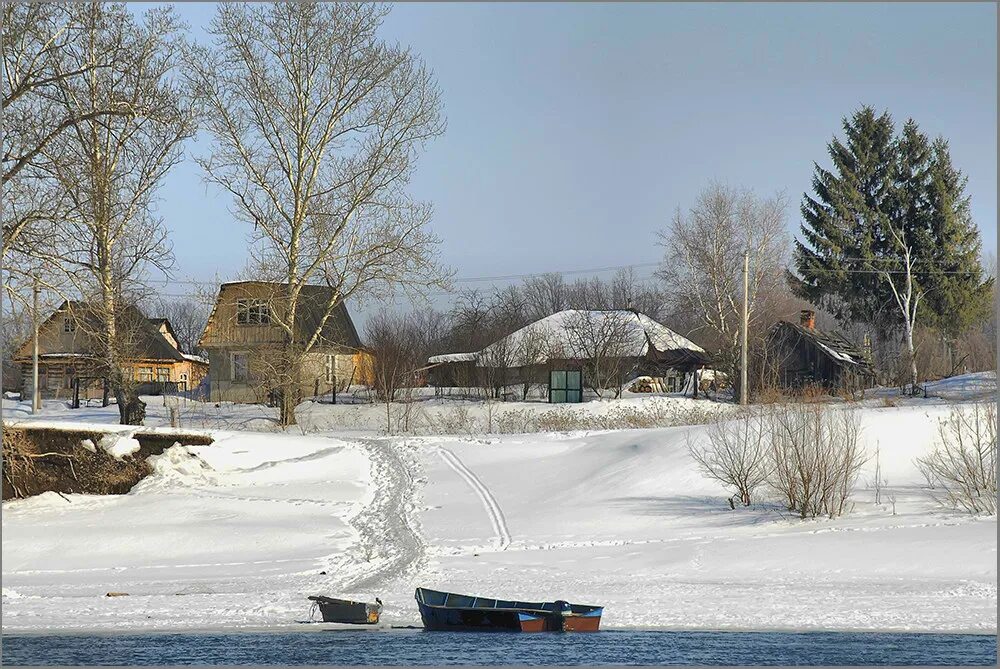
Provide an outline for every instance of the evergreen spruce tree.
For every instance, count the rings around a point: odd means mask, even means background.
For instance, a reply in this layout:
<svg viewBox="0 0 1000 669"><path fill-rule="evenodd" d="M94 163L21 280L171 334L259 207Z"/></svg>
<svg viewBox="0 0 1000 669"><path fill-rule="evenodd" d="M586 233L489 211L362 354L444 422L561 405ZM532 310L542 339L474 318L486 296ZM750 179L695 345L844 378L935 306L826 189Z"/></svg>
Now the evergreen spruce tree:
<svg viewBox="0 0 1000 669"><path fill-rule="evenodd" d="M951 162L947 143L942 137L931 143L911 118L896 139L892 120L887 112L879 116L867 105L843 122L846 143L834 138L828 146L833 171L814 165L813 196L803 195L801 238L794 243L794 272L787 276L795 294L831 311L838 319L866 324L882 335L900 325L903 319L895 303L890 279L899 290L904 268L899 244L892 232L904 237L913 259L915 289L922 295L917 322L938 327L952 337L989 314L993 279L983 280L978 230L971 220L968 197L965 193L966 178Z"/></svg>
<svg viewBox="0 0 1000 669"><path fill-rule="evenodd" d="M789 273L788 278L794 292L801 297L830 311L840 319L876 325L888 325L893 318L891 292L876 271L880 268L878 260L886 256L888 241L884 229L894 206L894 179L896 166L893 121L887 112L877 116L873 108L865 106L843 122L846 143L835 137L827 147L834 169L829 171L815 164L812 185L815 197L805 193L801 210L803 217L801 229L803 239L795 241L794 260L797 275Z"/></svg>
<svg viewBox="0 0 1000 669"><path fill-rule="evenodd" d="M927 324L939 327L946 336L953 338L970 326L987 318L992 306L992 277L984 280L980 255L981 243L979 232L971 218L969 197L965 192L967 178L952 164L947 141L942 137L933 142L929 164L928 204L929 214L928 264L922 268L921 279L926 291L924 319Z"/></svg>

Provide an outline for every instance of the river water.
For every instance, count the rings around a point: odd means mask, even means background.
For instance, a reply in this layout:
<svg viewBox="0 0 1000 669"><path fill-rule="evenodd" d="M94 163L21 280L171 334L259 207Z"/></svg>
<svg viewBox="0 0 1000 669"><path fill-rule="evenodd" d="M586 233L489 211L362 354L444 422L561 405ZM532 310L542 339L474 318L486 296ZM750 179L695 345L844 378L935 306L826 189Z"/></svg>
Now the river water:
<svg viewBox="0 0 1000 669"><path fill-rule="evenodd" d="M328 630L286 633L173 633L101 635L4 635L2 639L2 662L6 665L186 665L190 664L371 665L659 665L994 665L998 661L996 636L938 634L638 631L604 631L592 634L435 632L416 630Z"/></svg>

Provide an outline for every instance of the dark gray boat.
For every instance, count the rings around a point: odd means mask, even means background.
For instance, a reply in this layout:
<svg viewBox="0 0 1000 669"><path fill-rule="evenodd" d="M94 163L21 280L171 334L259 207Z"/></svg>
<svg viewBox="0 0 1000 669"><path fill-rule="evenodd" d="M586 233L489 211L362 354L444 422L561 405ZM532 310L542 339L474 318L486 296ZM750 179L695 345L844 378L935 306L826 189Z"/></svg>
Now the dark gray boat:
<svg viewBox="0 0 1000 669"><path fill-rule="evenodd" d="M378 624L383 602L376 597L375 604L320 596L309 596L308 599L314 602L314 606L319 608L323 622L331 622L357 624Z"/></svg>

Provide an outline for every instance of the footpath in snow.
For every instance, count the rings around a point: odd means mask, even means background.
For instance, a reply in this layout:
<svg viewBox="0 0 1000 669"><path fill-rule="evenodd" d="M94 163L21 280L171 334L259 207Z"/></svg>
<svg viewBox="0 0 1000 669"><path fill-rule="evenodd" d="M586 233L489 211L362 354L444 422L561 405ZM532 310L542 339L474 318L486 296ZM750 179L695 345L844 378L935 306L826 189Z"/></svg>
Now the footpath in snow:
<svg viewBox="0 0 1000 669"><path fill-rule="evenodd" d="M798 520L773 504L732 511L725 502L726 491L699 473L687 450L688 441L705 436L701 426L650 429L470 437L379 437L373 434L274 434L219 431L210 447L175 447L154 460L154 474L123 496L44 495L3 504L3 625L5 633L83 630L122 631L228 628L288 628L309 620L309 594L383 599L385 625L420 624L412 593L417 585L482 595L532 599L558 598L605 606L605 628L794 629L995 632L997 623L997 517L975 518L938 508L928 497L913 460L933 446L937 423L963 395L886 407L873 400L862 409L863 439L870 453L879 447L888 503L874 504L871 462L859 479L852 513L840 519ZM105 598L108 591L127 592L129 596Z"/></svg>

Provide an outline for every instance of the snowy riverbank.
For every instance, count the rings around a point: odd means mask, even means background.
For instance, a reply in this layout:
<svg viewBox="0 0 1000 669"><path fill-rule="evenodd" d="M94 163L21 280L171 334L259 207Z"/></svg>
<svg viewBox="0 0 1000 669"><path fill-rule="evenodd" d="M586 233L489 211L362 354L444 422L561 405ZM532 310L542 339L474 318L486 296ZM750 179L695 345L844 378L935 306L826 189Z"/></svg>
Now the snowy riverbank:
<svg viewBox="0 0 1000 669"><path fill-rule="evenodd" d="M978 519L941 509L930 500L912 460L932 447L937 423L951 408L950 400L909 400L894 408L871 402L862 410L863 438L870 452L878 445L887 486L882 498L895 497L895 506L874 504L870 465L860 479L853 512L840 520L797 520L771 504L731 512L721 488L698 473L686 445L704 432L701 426L630 430L468 437L386 437L321 433L304 435L217 431L214 445L172 449L155 461L155 472L124 496L45 495L3 504L3 629L5 633L83 630L120 631L199 629L299 628L309 617L308 594L381 597L386 625L420 624L412 593L417 585L492 596L535 599L560 598L605 606L605 628L858 630L992 632L997 631L996 517ZM128 597L104 597L108 591L128 592Z"/></svg>

